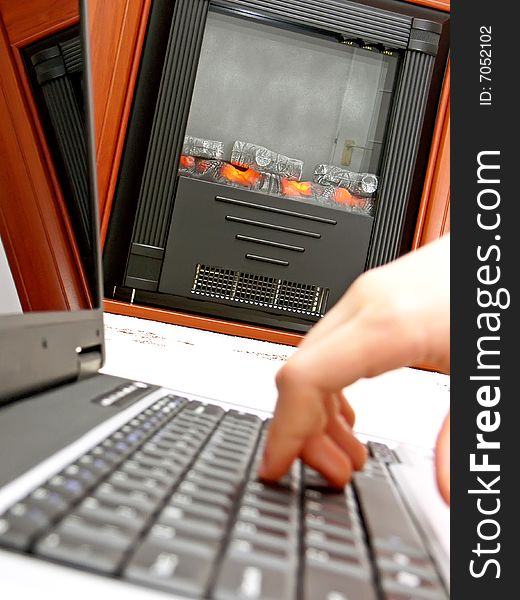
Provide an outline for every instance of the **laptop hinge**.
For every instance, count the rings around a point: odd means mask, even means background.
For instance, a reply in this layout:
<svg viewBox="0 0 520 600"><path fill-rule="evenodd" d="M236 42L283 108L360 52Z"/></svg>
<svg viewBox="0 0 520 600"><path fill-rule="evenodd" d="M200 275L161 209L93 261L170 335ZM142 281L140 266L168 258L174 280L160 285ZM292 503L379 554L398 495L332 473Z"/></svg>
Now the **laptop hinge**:
<svg viewBox="0 0 520 600"><path fill-rule="evenodd" d="M77 348L78 362L78 380L81 380L97 374L102 365L102 354L99 346L84 348Z"/></svg>

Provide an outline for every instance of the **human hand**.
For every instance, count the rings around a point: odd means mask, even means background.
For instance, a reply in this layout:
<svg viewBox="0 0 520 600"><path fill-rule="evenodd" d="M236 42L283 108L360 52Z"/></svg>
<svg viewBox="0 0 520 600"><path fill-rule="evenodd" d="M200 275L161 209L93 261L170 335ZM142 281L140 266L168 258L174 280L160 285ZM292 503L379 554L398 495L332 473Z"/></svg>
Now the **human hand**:
<svg viewBox="0 0 520 600"><path fill-rule="evenodd" d="M395 368L425 362L443 372L449 372L450 353L449 338L449 235L387 265L367 272L357 279L338 303L306 336L298 349L277 374L278 400L269 431L262 464L259 473L260 477L275 481L283 476L297 457L319 471L335 486L341 487L347 483L353 471L361 468L366 460L366 449L353 435L354 413L342 392L343 388L360 378L374 376Z"/></svg>

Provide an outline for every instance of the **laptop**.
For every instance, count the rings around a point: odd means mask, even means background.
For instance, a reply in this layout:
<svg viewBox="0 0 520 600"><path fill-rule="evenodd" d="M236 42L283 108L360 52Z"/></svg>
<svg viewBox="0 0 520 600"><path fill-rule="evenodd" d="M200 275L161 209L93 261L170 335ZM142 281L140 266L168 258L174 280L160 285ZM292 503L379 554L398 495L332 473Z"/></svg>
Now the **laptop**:
<svg viewBox="0 0 520 600"><path fill-rule="evenodd" d="M208 598L222 600L377 600L442 600L449 596L449 547L445 513L431 477L433 457L420 455L406 447L392 447L377 440L366 440L370 455L367 465L344 490L333 490L318 473L298 462L277 485L260 481L256 476L270 415L247 404L238 409L221 401L209 402L190 393L99 373L104 357L101 275L93 136L89 55L86 51L84 72L88 141L90 253L82 262L90 292L91 310L22 312L13 284L14 261L5 244L0 246L0 284L3 294L0 309L0 585L1 597L148 599ZM88 48L85 2L81 4L83 48Z"/></svg>

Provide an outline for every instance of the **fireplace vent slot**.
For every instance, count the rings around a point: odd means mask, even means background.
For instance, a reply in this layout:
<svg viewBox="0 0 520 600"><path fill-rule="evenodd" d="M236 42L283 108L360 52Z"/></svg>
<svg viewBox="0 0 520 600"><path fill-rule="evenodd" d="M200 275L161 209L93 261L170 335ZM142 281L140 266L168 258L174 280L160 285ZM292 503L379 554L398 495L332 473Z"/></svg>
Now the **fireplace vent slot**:
<svg viewBox="0 0 520 600"><path fill-rule="evenodd" d="M257 274L197 264L191 292L196 295L225 300L262 307L312 316L322 316L326 309L329 290L319 286L289 281Z"/></svg>

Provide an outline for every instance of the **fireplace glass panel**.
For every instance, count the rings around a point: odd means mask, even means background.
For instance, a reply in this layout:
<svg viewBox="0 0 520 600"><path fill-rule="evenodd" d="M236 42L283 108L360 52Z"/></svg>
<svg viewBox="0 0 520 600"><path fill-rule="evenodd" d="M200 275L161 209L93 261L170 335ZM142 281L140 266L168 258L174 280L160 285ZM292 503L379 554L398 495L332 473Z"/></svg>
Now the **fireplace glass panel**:
<svg viewBox="0 0 520 600"><path fill-rule="evenodd" d="M399 62L397 53L301 28L290 28L276 23L212 10L208 17L180 165L180 175L345 210L373 215L377 196L381 159Z"/></svg>

